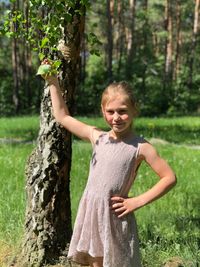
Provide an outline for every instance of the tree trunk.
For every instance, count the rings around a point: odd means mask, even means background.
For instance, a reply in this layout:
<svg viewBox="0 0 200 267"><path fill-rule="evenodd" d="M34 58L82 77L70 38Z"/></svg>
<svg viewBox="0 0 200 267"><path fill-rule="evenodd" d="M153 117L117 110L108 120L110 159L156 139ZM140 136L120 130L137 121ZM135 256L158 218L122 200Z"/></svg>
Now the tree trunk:
<svg viewBox="0 0 200 267"><path fill-rule="evenodd" d="M107 34L107 68L108 80L111 82L113 79L112 63L113 59L113 22L114 4L114 0L107 0L107 17L108 21Z"/></svg>
<svg viewBox="0 0 200 267"><path fill-rule="evenodd" d="M173 80L176 80L178 76L180 69L180 55L181 39L181 11L180 0L177 0L176 3L176 43L175 60L175 65L174 69Z"/></svg>
<svg viewBox="0 0 200 267"><path fill-rule="evenodd" d="M123 20L122 15L122 4L121 0L118 0L117 3L117 16L118 14L117 23L116 41L116 58L118 63L117 74L119 77L120 73L122 60L123 46L123 34L122 30L123 28L122 24Z"/></svg>
<svg viewBox="0 0 200 267"><path fill-rule="evenodd" d="M195 3L194 17L193 30L193 34L191 48L190 52L189 69L189 81L188 79L189 88L192 84L193 80L193 67L195 55L196 46L197 42L198 29L199 19L200 1L200 0L196 0Z"/></svg>
<svg viewBox="0 0 200 267"><path fill-rule="evenodd" d="M52 115L51 104L49 93L49 86L45 87L41 105L40 128L36 147L32 153L27 163L26 172L27 179L26 183L27 203L25 229L25 235L22 254L21 266L36 267L40 267L46 264L55 264L55 262L66 261L67 246L70 240L72 231L71 218L70 193L69 189L71 160L71 134L57 124ZM73 100L77 74L77 66L80 56L80 48L82 36L84 29L84 17L74 11L84 9L77 0L74 9L70 9L73 18L71 24L68 23L64 31L64 39L62 43L59 47L63 55L63 68L60 77L60 83L64 98L68 103L70 110L73 105Z"/></svg>
<svg viewBox="0 0 200 267"><path fill-rule="evenodd" d="M172 42L173 41L172 38L173 34L172 33L172 0L166 0L165 13L165 29L167 32L168 36L166 40L166 45L165 62L165 79L169 81L171 79L172 69L172 51L173 47Z"/></svg>
<svg viewBox="0 0 200 267"><path fill-rule="evenodd" d="M135 51L136 51L134 39L135 37L135 10L136 0L129 0L130 10L131 12L130 21L131 19L130 28L128 39L127 48L127 54L128 52L127 59L126 70L127 78L130 79L132 75L133 71L133 65L132 63L134 59L135 55Z"/></svg>
<svg viewBox="0 0 200 267"><path fill-rule="evenodd" d="M24 92L26 96L26 104L25 102L26 107L30 108L32 103L32 89L30 85L30 81L32 65L32 59L31 52L30 48L28 44L26 44L26 40L22 40L24 41L23 50L24 63L23 66L24 77L23 81L24 85ZM29 1L26 0L23 2L23 6L24 16L26 20L26 31L28 31L29 26L30 28L29 21Z"/></svg>
<svg viewBox="0 0 200 267"><path fill-rule="evenodd" d="M170 99L172 98L172 75L173 71L172 66L173 44L173 34L172 29L173 31L172 25L173 27L172 16L172 0L166 0L165 3L165 22L164 20L165 25L164 26L167 33L167 37L165 43L165 61L163 79L162 96L162 104L161 102L162 108L162 112L166 112L169 106Z"/></svg>
<svg viewBox="0 0 200 267"><path fill-rule="evenodd" d="M15 114L17 114L19 110L19 88L20 84L19 73L19 54L18 41L16 37L14 37L12 41L12 60L13 78L13 91L12 96L15 110ZM12 12L19 8L19 2L17 1L12 4ZM12 27L14 32L17 31L17 23L13 23Z"/></svg>
<svg viewBox="0 0 200 267"><path fill-rule="evenodd" d="M143 27L143 44L144 42L143 49L143 67L142 78L142 82L143 96L147 95L146 94L146 76L148 61L148 55L147 53L149 48L148 47L148 34L147 30L149 26L148 19L148 0L145 0L143 6L145 14L145 21Z"/></svg>
<svg viewBox="0 0 200 267"><path fill-rule="evenodd" d="M12 43L12 59L13 77L13 84L14 82L13 88L13 92L12 96L15 110L16 115L17 114L19 109L19 82L18 69L17 52L17 39L15 38L13 38Z"/></svg>

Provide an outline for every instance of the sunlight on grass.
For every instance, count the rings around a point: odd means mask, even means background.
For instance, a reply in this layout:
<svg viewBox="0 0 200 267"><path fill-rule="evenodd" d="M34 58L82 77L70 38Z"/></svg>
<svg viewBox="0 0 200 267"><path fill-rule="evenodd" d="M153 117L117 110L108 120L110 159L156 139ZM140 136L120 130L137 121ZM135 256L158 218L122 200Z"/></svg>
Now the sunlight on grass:
<svg viewBox="0 0 200 267"><path fill-rule="evenodd" d="M8 242L12 242L14 244L19 238L22 232L22 226L24 222L25 201L24 180L24 173L25 163L28 155L34 146L30 145L20 145L16 146L6 145L0 145L0 167L1 171L0 188L0 193L1 197L0 202L0 240L8 240Z"/></svg>
<svg viewBox="0 0 200 267"><path fill-rule="evenodd" d="M24 140L32 140L36 139L38 133L39 125L39 116L25 116L23 117L1 118L0 119L0 138L18 138Z"/></svg>
<svg viewBox="0 0 200 267"><path fill-rule="evenodd" d="M177 118L137 118L135 121L135 128L137 133L147 138L156 137L154 138L159 138L175 143L200 144L200 117L179 117ZM23 140L36 140L39 128L39 116L23 116L25 117L0 118L0 138L13 138ZM109 129L102 117L76 117L87 124L94 125L102 129Z"/></svg>

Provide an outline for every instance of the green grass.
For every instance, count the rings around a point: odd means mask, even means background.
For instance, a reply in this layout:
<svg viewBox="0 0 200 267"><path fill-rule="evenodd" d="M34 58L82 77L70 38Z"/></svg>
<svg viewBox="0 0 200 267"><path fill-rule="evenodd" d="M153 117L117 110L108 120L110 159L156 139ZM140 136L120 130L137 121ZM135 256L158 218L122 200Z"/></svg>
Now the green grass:
<svg viewBox="0 0 200 267"><path fill-rule="evenodd" d="M199 251L200 234L199 230L200 224L200 209L199 205L200 201L199 190L200 183L199 178L200 166L197 161L200 157L200 150L193 150L188 148L172 146L166 145L157 147L161 155L166 158L177 174L178 180L177 186L168 194L161 199L142 209L136 212L138 220L139 229L141 238L143 257L147 259L146 266L161 266L161 263L173 256L178 256L184 259L185 265L183 266L197 266L196 263L200 261L200 249ZM136 195L146 190L156 181L156 177L148 167L144 165L137 178L133 191ZM154 259L154 265L149 261L153 257Z"/></svg>
<svg viewBox="0 0 200 267"><path fill-rule="evenodd" d="M30 145L13 145L15 146L7 145L0 145L0 168L1 172L0 177L0 232L0 241L5 240L9 243L13 243L13 244L17 242L22 231L22 226L24 222L25 193L24 188L24 173L25 163L28 155L34 146Z"/></svg>
<svg viewBox="0 0 200 267"><path fill-rule="evenodd" d="M177 174L178 180L176 187L161 199L137 211L136 214L139 230L144 267L161 267L165 261L176 256L181 258L184 263L183 267L197 267L200 260L200 252L199 248L200 240L200 235L199 231L200 223L200 198L199 194L200 182L199 178L200 168L199 160L200 156L200 150L173 144L168 144L164 145L155 145L161 155L166 158ZM25 189L24 172L26 160L30 154L34 146L30 144L0 144L0 211L0 267L1 265L1 255L8 250L10 246L16 248L22 236L24 220L25 204ZM72 215L74 221L76 215L78 204L85 186L88 174L89 162L91 154L91 146L87 143L78 140L74 140L73 145L73 155L71 177ZM14 138L24 140L31 140L37 136L39 122L37 117L22 117L24 118L0 119L0 138ZM138 129L144 127L149 124L149 127L154 127L149 123L153 123L162 129L166 124L167 130L162 133L166 138L169 131L170 127L177 140L178 140L181 132L177 130L180 125L184 129L183 140L187 140L188 144L198 144L199 136L195 139L184 130L191 129L192 134L198 129L200 129L200 122L199 118L191 118L190 117L177 119L137 119ZM155 175L146 164L142 164L135 183L130 192L131 195L137 195L145 191L157 181L157 177ZM104 129L106 126L102 118L81 118L81 120ZM150 133L147 137L151 137Z"/></svg>
<svg viewBox="0 0 200 267"><path fill-rule="evenodd" d="M135 128L137 133L147 138L155 137L159 138L175 143L200 144L200 117L191 117L187 117L169 118L137 118L135 121ZM39 116L34 116L28 117L24 116L26 117L0 118L0 138L11 138L23 140L32 140L37 138L39 127ZM77 117L82 121L91 125L94 125L100 128L105 129L109 128L101 117L94 118L82 117Z"/></svg>
<svg viewBox="0 0 200 267"><path fill-rule="evenodd" d="M37 136L39 128L39 116L26 116L22 117L2 118L0 118L0 138L6 138L10 139L11 138L31 141L37 138Z"/></svg>
<svg viewBox="0 0 200 267"><path fill-rule="evenodd" d="M176 118L153 118L155 119L147 118L140 118L136 120L136 124L135 126L137 131L144 136L149 138L150 137L154 137L163 139L173 143L181 143L194 144L199 145L200 143L200 117L180 117Z"/></svg>

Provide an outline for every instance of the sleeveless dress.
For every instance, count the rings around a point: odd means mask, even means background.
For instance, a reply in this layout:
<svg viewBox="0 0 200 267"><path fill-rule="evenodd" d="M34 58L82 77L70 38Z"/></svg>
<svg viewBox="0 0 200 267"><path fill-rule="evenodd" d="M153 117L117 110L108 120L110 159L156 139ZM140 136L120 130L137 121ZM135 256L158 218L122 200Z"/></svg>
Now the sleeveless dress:
<svg viewBox="0 0 200 267"><path fill-rule="evenodd" d="M128 193L136 175L136 160L138 156L139 145L145 141L140 137L132 137L126 140L118 141L111 138L108 133L103 132L95 143L90 164L90 170L87 184L81 199L68 252L68 259L76 262L84 266L89 266L88 256L97 257L103 257L103 267L141 267L137 229L134 213L130 213L121 218L114 214L110 207L110 200L111 196L118 196L127 197Z"/></svg>

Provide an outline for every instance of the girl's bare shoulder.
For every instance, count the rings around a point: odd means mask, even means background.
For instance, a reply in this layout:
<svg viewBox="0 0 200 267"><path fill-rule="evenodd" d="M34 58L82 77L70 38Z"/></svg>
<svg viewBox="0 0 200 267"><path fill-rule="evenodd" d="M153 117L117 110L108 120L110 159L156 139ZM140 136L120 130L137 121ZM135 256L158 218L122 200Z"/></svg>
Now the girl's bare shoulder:
<svg viewBox="0 0 200 267"><path fill-rule="evenodd" d="M154 146L145 139L142 139L144 140L140 143L139 156L143 158L144 159L151 157L155 157L157 154L158 156L158 154Z"/></svg>
<svg viewBox="0 0 200 267"><path fill-rule="evenodd" d="M101 129L94 127L92 127L91 138L91 143L94 145L102 134L103 134L107 133Z"/></svg>

